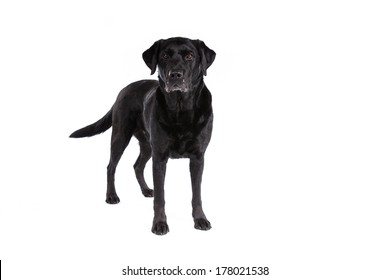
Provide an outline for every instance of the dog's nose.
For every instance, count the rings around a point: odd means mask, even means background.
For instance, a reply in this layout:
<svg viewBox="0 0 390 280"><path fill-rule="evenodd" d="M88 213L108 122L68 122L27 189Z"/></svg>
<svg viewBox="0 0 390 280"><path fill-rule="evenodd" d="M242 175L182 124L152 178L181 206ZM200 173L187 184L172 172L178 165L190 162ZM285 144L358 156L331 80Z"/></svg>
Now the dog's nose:
<svg viewBox="0 0 390 280"><path fill-rule="evenodd" d="M181 79L183 77L184 71L182 70L173 70L169 72L169 77L174 80L179 79Z"/></svg>

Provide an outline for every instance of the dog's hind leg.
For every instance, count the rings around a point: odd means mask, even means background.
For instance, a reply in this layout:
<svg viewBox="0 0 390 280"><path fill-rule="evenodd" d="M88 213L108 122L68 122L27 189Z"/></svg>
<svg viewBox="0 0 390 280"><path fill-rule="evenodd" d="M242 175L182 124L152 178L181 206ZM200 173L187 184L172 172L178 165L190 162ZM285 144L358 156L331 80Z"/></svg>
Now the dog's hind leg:
<svg viewBox="0 0 390 280"><path fill-rule="evenodd" d="M106 202L109 204L116 204L120 202L120 200L116 193L115 184L115 173L117 165L124 151L128 145L134 131L134 125L130 119L124 121L127 123L116 122L118 123L113 123L112 131L110 160L109 164L107 168L107 187Z"/></svg>
<svg viewBox="0 0 390 280"><path fill-rule="evenodd" d="M145 183L144 174L144 169L146 164L151 157L152 152L150 144L148 142L140 140L140 154L136 161L134 165L135 174L141 188L142 194L146 197L153 197L153 190L148 187L146 181Z"/></svg>

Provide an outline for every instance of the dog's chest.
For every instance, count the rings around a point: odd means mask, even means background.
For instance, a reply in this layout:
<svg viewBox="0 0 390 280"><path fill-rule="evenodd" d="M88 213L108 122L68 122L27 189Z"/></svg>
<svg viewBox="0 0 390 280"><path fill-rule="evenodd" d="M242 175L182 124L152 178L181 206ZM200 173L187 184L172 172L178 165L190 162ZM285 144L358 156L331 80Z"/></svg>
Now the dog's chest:
<svg viewBox="0 0 390 280"><path fill-rule="evenodd" d="M172 134L169 138L169 151L170 157L174 158L189 157L197 154L199 149L198 141L192 131L190 131L184 127L178 127L176 133Z"/></svg>
<svg viewBox="0 0 390 280"><path fill-rule="evenodd" d="M166 134L167 138L167 147L169 154L171 158L178 158L196 156L199 152L199 141L198 136L196 133L197 123L195 119L194 111L182 111L173 113L165 116L165 118L160 118L159 121L162 128Z"/></svg>

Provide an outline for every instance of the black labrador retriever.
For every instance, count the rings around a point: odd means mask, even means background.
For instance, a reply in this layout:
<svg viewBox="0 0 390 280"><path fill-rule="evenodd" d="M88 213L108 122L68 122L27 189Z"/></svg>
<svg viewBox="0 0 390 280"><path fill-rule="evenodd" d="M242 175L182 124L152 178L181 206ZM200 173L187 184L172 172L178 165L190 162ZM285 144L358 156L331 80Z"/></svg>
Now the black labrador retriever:
<svg viewBox="0 0 390 280"><path fill-rule="evenodd" d="M95 123L78 130L71 134L71 138L89 137L103 132L112 127L110 163L107 168L107 188L106 203L115 204L120 202L115 189L114 176L117 165L133 134L139 140L140 148L140 154L134 165L136 176L144 196L149 197L154 197L154 216L152 232L158 235L165 235L169 230L165 212L164 185L166 166L168 158L189 158L193 197L192 198L193 216L196 229L209 230L211 226L202 209L201 192L201 185L204 162L204 154L211 138L213 118L211 94L204 83L203 79L209 66L213 63L216 55L214 51L208 48L203 41L178 37L155 42L150 48L143 53L143 59L153 75L158 67L158 80L143 80L130 84L120 92L116 101L110 111L102 118ZM154 191L147 186L144 177L144 169L147 162L152 156Z"/></svg>

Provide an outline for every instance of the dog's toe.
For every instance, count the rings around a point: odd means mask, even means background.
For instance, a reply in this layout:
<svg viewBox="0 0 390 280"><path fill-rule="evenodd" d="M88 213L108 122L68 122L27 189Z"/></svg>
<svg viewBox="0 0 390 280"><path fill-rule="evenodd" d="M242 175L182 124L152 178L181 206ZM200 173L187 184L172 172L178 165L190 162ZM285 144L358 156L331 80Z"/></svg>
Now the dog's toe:
<svg viewBox="0 0 390 280"><path fill-rule="evenodd" d="M152 232L157 235L164 235L168 233L169 232L169 228L167 223L165 222L157 222L153 224L152 228Z"/></svg>
<svg viewBox="0 0 390 280"><path fill-rule="evenodd" d="M209 221L206 219L204 218L194 219L195 224L195 226L194 224L195 229L204 230L209 230L211 229L211 225Z"/></svg>
<svg viewBox="0 0 390 280"><path fill-rule="evenodd" d="M118 204L120 201L119 197L115 194L107 194L106 199L106 203L111 204Z"/></svg>

